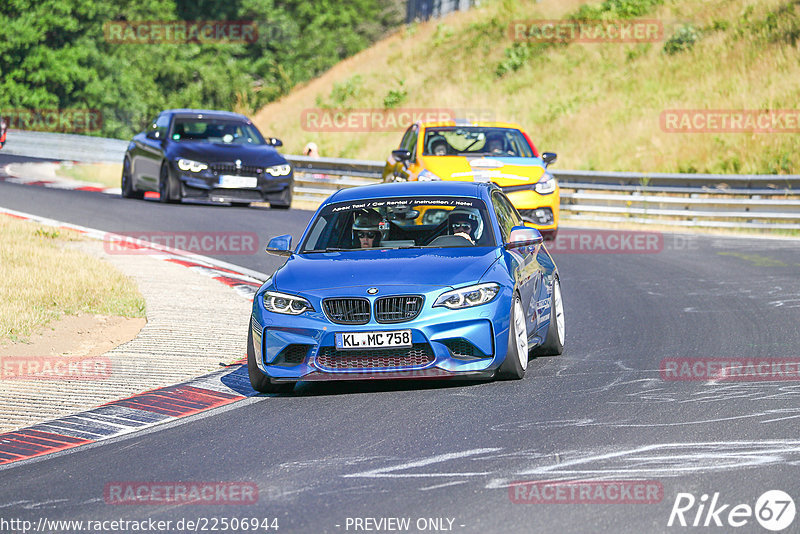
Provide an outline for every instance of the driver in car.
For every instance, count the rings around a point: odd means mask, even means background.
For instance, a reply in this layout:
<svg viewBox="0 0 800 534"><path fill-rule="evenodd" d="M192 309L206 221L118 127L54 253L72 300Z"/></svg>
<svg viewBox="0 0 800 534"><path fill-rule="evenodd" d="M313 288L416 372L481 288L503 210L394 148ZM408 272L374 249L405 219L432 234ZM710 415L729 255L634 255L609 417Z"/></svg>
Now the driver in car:
<svg viewBox="0 0 800 534"><path fill-rule="evenodd" d="M469 240L471 244L475 245L475 232L477 224L473 217L466 213L459 212L451 214L449 218L449 226L451 235L464 237Z"/></svg>
<svg viewBox="0 0 800 534"><path fill-rule="evenodd" d="M494 154L506 154L505 145L505 140L502 134L498 133L489 133L486 138L486 148L489 153Z"/></svg>
<svg viewBox="0 0 800 534"><path fill-rule="evenodd" d="M379 227L381 220L380 214L376 212L370 212L362 214L356 215L352 229L354 242L358 244L358 248L370 248L379 246L381 238L381 233Z"/></svg>

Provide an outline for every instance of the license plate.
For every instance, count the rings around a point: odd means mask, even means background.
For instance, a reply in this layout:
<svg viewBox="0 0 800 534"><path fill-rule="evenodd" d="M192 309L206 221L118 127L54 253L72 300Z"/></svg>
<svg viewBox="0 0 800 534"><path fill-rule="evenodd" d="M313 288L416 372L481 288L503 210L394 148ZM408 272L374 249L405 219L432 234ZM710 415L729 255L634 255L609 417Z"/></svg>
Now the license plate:
<svg viewBox="0 0 800 534"><path fill-rule="evenodd" d="M219 182L219 187L228 188L256 188L258 185L258 179L255 177L249 177L226 175L221 175Z"/></svg>
<svg viewBox="0 0 800 534"><path fill-rule="evenodd" d="M335 340L337 350L360 349L401 348L412 347L412 339L411 330L400 330L397 331L363 332L341 333L335 333Z"/></svg>

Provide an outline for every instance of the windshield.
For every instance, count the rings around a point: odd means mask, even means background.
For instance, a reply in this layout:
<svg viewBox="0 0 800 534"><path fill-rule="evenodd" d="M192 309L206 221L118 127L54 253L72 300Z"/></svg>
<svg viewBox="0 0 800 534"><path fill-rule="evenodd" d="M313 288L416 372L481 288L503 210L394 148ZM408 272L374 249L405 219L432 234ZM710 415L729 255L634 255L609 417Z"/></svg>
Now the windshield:
<svg viewBox="0 0 800 534"><path fill-rule="evenodd" d="M518 129L487 127L436 127L426 129L424 142L423 155L430 156L452 156L487 155L513 157L533 157L533 153L523 134Z"/></svg>
<svg viewBox="0 0 800 534"><path fill-rule="evenodd" d="M313 222L300 252L305 253L373 248L462 247L495 246L495 240L485 205L482 200L463 197L403 197L335 203L325 206Z"/></svg>
<svg viewBox="0 0 800 534"><path fill-rule="evenodd" d="M205 118L176 118L172 135L173 141L188 141L204 143L215 143L249 145L262 145L266 144L263 138L253 125L242 121Z"/></svg>

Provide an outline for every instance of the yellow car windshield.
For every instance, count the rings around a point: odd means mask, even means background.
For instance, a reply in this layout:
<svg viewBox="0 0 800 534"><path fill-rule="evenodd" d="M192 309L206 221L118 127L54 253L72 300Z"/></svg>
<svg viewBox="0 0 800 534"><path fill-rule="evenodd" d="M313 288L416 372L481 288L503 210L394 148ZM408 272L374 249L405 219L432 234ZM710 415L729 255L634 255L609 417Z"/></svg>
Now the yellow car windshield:
<svg viewBox="0 0 800 534"><path fill-rule="evenodd" d="M460 126L456 127L438 127L426 129L425 134L423 156L473 156L522 157L533 157L533 152L524 136L519 130L510 128L482 127L473 126L469 127Z"/></svg>

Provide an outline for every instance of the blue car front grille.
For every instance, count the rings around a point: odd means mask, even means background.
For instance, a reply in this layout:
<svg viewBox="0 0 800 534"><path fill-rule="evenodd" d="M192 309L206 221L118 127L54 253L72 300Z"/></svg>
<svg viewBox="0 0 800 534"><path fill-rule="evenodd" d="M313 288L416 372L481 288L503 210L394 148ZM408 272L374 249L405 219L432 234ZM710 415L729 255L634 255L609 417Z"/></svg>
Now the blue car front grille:
<svg viewBox="0 0 800 534"><path fill-rule="evenodd" d="M330 346L321 348L316 359L317 366L324 370L333 371L391 369L417 369L425 367L434 361L435 357L429 343L415 343L411 348L404 348L369 350L354 350L340 351Z"/></svg>
<svg viewBox="0 0 800 534"><path fill-rule="evenodd" d="M409 295L407 296L397 296L383 297L376 300L375 305L375 316L378 323L398 323L412 320L418 316L422 309L422 305L424 300L422 296Z"/></svg>
<svg viewBox="0 0 800 534"><path fill-rule="evenodd" d="M331 321L337 324L354 325L359 325L368 323L370 319L370 302L364 298L331 298L323 300L323 308L326 315Z"/></svg>

